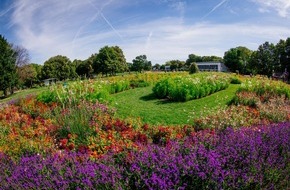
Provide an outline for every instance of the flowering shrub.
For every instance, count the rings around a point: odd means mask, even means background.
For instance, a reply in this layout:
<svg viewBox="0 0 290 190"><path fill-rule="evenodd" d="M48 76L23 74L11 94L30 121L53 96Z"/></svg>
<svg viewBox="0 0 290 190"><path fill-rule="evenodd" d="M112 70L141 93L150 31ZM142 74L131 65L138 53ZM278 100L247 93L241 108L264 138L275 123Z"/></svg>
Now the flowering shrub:
<svg viewBox="0 0 290 190"><path fill-rule="evenodd" d="M13 163L9 158L2 154L0 154L0 167L1 169L0 173L1 189L54 189L121 189L120 183L117 183L122 177L119 170L113 166L103 164L102 162L97 162L90 160L86 155L71 153L69 154L55 154L47 157L43 157L39 155L26 156L22 157L18 163Z"/></svg>
<svg viewBox="0 0 290 190"><path fill-rule="evenodd" d="M153 92L157 98L168 98L173 101L186 101L201 98L209 95L213 93L227 88L229 84L229 79L227 75L221 74L203 73L192 75L184 77L167 78L157 82L153 88Z"/></svg>
<svg viewBox="0 0 290 190"><path fill-rule="evenodd" d="M239 128L237 127L246 126L250 126L256 124L261 124L266 121L260 119L260 113L257 109L245 106L240 105L238 106L232 106L224 108L221 108L214 113L206 116L203 116L199 118L193 120L193 125L195 129L195 130L210 129L224 129L228 127Z"/></svg>
<svg viewBox="0 0 290 190"><path fill-rule="evenodd" d="M164 146L149 144L140 151L131 151L126 154L109 154L97 160L91 160L85 154L65 153L60 153L43 157L39 155L25 156L21 158L19 162L14 162L7 156L0 154L0 173L1 189L75 189L79 188L84 189L287 189L289 185L290 159L290 123L281 123L272 125L255 127L246 127L235 130L228 128L223 131L218 132L204 130L196 133L182 141L171 141Z"/></svg>
<svg viewBox="0 0 290 190"><path fill-rule="evenodd" d="M123 88L121 84L123 82L117 83L113 83L112 85L107 81L99 81L95 82L91 80L87 80L83 81L77 81L70 83L66 85L59 85L61 84L50 86L50 91L44 91L43 93L39 94L37 98L39 101L47 103L52 102L56 102L61 103L64 107L67 105L77 104L82 100L86 100L94 102L98 101L103 102L109 101L110 100L109 93L113 91L115 92L117 90L122 90ZM50 98L53 97L55 98Z"/></svg>
<svg viewBox="0 0 290 190"><path fill-rule="evenodd" d="M4 108L0 113L0 152L3 152L13 157L18 157L26 153L43 153L50 152L55 149L54 142L54 138L53 134L56 129L56 127L50 119L44 119L40 117L33 117L30 115L23 112L19 106L11 105Z"/></svg>
<svg viewBox="0 0 290 190"><path fill-rule="evenodd" d="M290 86L280 81L276 81L267 79L265 78L261 79L257 78L253 78L253 79L246 80L245 82L241 84L241 86L238 90L238 92L245 92L243 91L249 92L253 92L257 94L259 96L261 96L265 94L273 95L277 95L282 96L283 94L286 98L290 98Z"/></svg>

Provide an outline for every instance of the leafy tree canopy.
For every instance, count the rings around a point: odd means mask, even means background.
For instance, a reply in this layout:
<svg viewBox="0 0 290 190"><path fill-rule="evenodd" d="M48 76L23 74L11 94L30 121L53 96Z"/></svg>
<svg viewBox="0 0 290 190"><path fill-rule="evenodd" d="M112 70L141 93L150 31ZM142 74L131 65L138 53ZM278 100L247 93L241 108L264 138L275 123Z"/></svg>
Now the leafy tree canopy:
<svg viewBox="0 0 290 190"><path fill-rule="evenodd" d="M127 65L125 57L121 48L117 46L111 46L113 47L105 46L99 50L99 52L95 58L93 62L93 66L94 72L98 74L98 73L115 75L118 72L123 72L127 70L128 70L128 65Z"/></svg>
<svg viewBox="0 0 290 190"><path fill-rule="evenodd" d="M170 70L183 70L181 69L185 66L185 62L184 61L176 60L170 60L169 62L168 60L165 64L165 65L170 66Z"/></svg>
<svg viewBox="0 0 290 190"><path fill-rule="evenodd" d="M149 61L147 60L147 56L145 55L140 55L138 56L134 59L133 59L132 63L133 61L132 69L133 71L142 72L143 70L148 71L152 69L152 65L151 61Z"/></svg>
<svg viewBox="0 0 290 190"><path fill-rule="evenodd" d="M65 56L58 55L53 57L52 57L46 61L45 62L42 68L42 71L41 71L43 79L48 78L56 78L59 80L63 80L76 77L75 76L75 73L73 67L72 69L72 64L70 60L70 59Z"/></svg>
<svg viewBox="0 0 290 190"><path fill-rule="evenodd" d="M13 92L14 86L15 88L18 82L18 78L16 68L16 54L12 47L5 38L1 35L0 36L0 84L0 91L1 89L4 93L4 96L7 96L7 90L10 90L11 95Z"/></svg>
<svg viewBox="0 0 290 190"><path fill-rule="evenodd" d="M230 71L234 72L238 71L243 74L246 74L248 71L247 67L252 53L252 51L245 47L239 46L240 47L232 48L224 53L224 63L228 68Z"/></svg>
<svg viewBox="0 0 290 190"><path fill-rule="evenodd" d="M203 62L222 62L222 58L217 56L200 56L193 54L189 54L188 58L185 63L185 64L188 68L192 63Z"/></svg>

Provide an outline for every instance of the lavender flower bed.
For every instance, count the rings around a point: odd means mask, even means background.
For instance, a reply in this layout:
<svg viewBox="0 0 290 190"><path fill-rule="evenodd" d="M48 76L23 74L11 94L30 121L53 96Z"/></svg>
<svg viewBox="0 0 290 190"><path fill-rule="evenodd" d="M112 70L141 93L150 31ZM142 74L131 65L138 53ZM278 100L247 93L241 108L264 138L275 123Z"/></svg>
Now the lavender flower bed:
<svg viewBox="0 0 290 190"><path fill-rule="evenodd" d="M151 144L145 147L142 151L119 154L120 155L109 155L102 159L94 161L83 155L73 153L43 157L36 155L24 157L18 162L14 162L9 158L4 155L0 155L0 189L96 189L289 189L290 185L289 179L290 167L290 123L281 123L268 126L241 128L235 131L229 128L224 131L215 134L204 131L199 132L196 136L187 138L183 141L173 141L164 146Z"/></svg>

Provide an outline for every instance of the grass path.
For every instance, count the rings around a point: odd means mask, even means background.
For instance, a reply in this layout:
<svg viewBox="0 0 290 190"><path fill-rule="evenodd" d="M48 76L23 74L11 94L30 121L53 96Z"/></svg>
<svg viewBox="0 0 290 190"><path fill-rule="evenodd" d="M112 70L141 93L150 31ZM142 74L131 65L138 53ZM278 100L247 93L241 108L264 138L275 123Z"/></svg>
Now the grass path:
<svg viewBox="0 0 290 190"><path fill-rule="evenodd" d="M123 118L134 117L140 117L143 122L156 125L160 124L169 125L180 125L189 124L191 119L198 117L205 112L209 108L213 111L221 106L225 106L229 100L233 97L239 85L230 85L228 89L218 92L206 97L199 99L186 102L170 102L166 100L162 100L156 99L152 93L152 86L141 88L133 89L113 95L114 99L111 105L117 108L117 117Z"/></svg>

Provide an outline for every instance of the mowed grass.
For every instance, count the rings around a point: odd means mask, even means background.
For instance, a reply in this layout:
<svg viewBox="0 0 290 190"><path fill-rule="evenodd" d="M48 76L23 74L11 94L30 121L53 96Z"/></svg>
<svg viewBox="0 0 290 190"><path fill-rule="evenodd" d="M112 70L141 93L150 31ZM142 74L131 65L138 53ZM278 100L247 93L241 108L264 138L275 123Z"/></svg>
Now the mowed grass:
<svg viewBox="0 0 290 190"><path fill-rule="evenodd" d="M111 105L117 109L116 116L123 119L128 118L140 118L142 122L155 125L183 125L190 124L193 118L197 118L204 114L208 114L224 106L231 100L235 93L239 85L235 85L231 84L226 90L223 90L206 97L186 102L171 102L167 100L162 100L155 98L152 92L152 86L147 87L143 88L139 88L133 89L113 95L114 98Z"/></svg>
<svg viewBox="0 0 290 190"><path fill-rule="evenodd" d="M40 88L35 88L23 90L17 91L12 95L7 97L7 98L0 99L0 103L6 103L10 101L16 100L17 99L22 98L31 94L37 94L43 91L48 90L48 88L46 87L38 87Z"/></svg>

